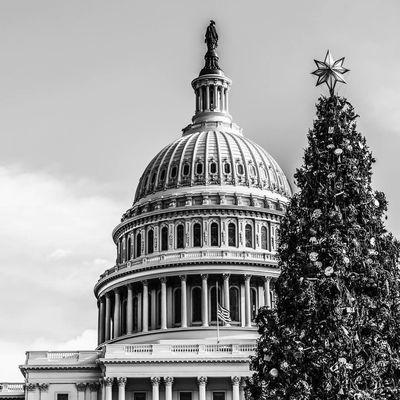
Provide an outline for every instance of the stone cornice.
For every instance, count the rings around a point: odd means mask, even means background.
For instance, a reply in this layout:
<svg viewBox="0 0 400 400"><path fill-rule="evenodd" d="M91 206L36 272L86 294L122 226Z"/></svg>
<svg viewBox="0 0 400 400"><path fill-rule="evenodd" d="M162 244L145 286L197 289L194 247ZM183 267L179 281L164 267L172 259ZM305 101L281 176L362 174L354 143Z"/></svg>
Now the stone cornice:
<svg viewBox="0 0 400 400"><path fill-rule="evenodd" d="M198 359L161 359L163 358L155 359L108 359L99 359L97 363L106 365L109 364L158 364L182 363L186 364L193 363L199 364L198 363L248 363L251 361L247 356L242 358L225 358L212 359L208 358Z"/></svg>
<svg viewBox="0 0 400 400"><path fill-rule="evenodd" d="M98 369L98 368L97 364L85 365L61 365L48 364L44 365L28 365L30 366L23 365L19 367L20 369L23 373L30 370L81 370Z"/></svg>

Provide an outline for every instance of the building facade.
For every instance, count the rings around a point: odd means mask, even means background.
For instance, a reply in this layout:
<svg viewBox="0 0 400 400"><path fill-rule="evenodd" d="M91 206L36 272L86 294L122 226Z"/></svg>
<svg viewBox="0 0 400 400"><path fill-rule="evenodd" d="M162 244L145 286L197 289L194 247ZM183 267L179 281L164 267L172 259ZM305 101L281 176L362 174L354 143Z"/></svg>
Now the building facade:
<svg viewBox="0 0 400 400"><path fill-rule="evenodd" d="M195 112L190 125L183 129L182 136L160 151L147 166L139 182L133 204L125 213L113 232L117 253L116 264L101 275L94 289L98 304L98 348L92 351L60 352L27 352L25 364L20 367L26 384L1 384L0 398L25 398L29 400L239 400L243 398L242 379L249 375L249 356L254 352L257 335L254 319L259 306L274 306L273 281L279 274L276 258L277 233L291 190L285 175L274 159L262 148L245 137L229 113L229 95L231 81L219 67L216 51L215 29L211 24L206 34L207 50L204 67L192 84L195 95ZM218 303L229 311L231 321L223 323L217 320Z"/></svg>

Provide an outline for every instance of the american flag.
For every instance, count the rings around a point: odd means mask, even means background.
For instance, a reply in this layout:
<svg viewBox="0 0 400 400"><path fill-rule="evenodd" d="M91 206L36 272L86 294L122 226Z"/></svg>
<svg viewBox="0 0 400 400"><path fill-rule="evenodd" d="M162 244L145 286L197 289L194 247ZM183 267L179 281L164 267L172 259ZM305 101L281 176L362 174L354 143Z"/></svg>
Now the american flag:
<svg viewBox="0 0 400 400"><path fill-rule="evenodd" d="M226 324L231 322L230 311L219 304L218 303L217 314L217 318L224 322Z"/></svg>

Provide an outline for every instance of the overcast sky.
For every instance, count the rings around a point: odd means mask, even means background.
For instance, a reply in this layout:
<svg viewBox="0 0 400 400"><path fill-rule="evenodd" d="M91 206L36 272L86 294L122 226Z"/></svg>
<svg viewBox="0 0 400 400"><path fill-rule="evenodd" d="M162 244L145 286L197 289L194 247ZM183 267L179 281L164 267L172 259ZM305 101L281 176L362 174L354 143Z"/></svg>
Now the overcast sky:
<svg viewBox="0 0 400 400"><path fill-rule="evenodd" d="M346 57L348 85L339 87L339 93L348 97L360 115L359 128L365 134L377 160L374 169L373 187L385 191L390 203L388 227L400 237L400 190L398 184L400 137L400 4L399 0L277 1L177 1L1 0L0 5L0 207L0 381L23 381L16 365L24 362L24 351L31 349L92 349L95 345L97 315L93 287L101 271L113 265L115 254L110 233L122 214L131 204L140 174L153 156L165 145L179 137L182 128L189 123L194 110L194 98L190 84L202 67L205 48L203 37L209 18L215 19L220 38L218 50L221 66L233 82L230 103L232 115L248 137L265 147L285 170L291 182L295 168L300 165L308 129L312 124L315 102L325 88L315 88L315 78L309 74L314 68L313 58L323 59L328 47L335 58Z"/></svg>

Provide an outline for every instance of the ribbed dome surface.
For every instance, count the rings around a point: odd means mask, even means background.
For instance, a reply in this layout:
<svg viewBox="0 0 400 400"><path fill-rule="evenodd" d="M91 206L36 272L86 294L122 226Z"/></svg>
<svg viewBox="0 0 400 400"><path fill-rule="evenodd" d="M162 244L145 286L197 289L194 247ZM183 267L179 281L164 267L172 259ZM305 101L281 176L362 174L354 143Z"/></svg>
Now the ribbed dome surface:
<svg viewBox="0 0 400 400"><path fill-rule="evenodd" d="M291 196L291 190L286 177L277 163L263 148L241 135L221 130L209 130L195 133L181 137L167 146L154 157L145 170L138 185L135 197L135 202L152 193L163 190L185 186L206 185L226 185L256 187L278 193L287 196Z"/></svg>

